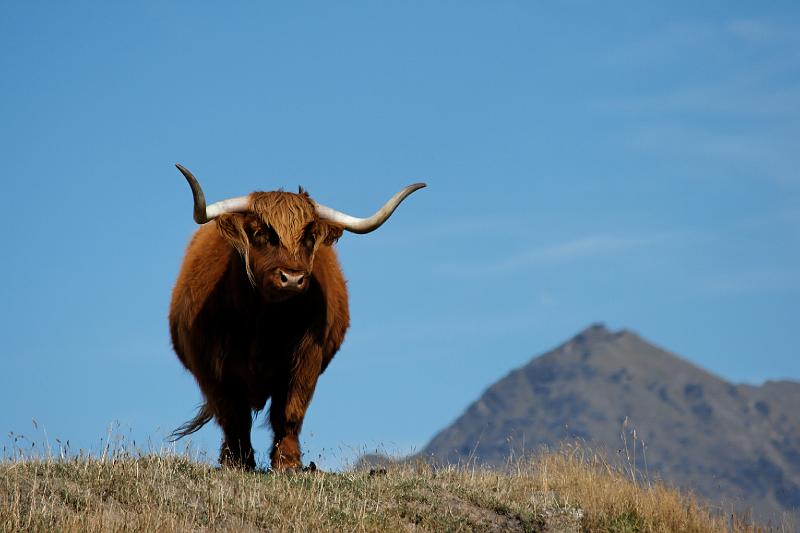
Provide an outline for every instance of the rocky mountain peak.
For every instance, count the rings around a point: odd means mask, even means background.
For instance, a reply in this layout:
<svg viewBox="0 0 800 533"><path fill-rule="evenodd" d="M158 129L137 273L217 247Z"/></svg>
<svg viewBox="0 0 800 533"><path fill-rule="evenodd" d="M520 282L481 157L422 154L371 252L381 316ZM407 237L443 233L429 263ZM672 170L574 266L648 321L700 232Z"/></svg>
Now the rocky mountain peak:
<svg viewBox="0 0 800 533"><path fill-rule="evenodd" d="M790 381L770 382L760 387L731 384L627 330L613 332L600 323L591 325L555 349L537 357L490 386L456 421L436 435L421 453L446 462L460 462L468 456L489 464L503 465L511 453L517 455L538 446L558 447L560 442L580 440L597 449L617 451L621 445L620 433L634 430L647 447L648 469L653 475L718 501L722 497L752 505L757 515L768 516L800 506L800 384Z"/></svg>

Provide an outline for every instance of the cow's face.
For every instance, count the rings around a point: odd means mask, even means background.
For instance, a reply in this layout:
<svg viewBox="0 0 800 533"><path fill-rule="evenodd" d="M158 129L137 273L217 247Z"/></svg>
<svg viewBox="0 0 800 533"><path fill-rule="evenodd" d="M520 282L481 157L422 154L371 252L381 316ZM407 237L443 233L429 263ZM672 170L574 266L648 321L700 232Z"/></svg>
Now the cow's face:
<svg viewBox="0 0 800 533"><path fill-rule="evenodd" d="M310 284L315 254L320 246L333 244L342 233L342 228L319 218L307 193L303 192L296 194L279 191L252 193L252 212L247 214L226 214L217 218L217 225L221 233L238 251L244 260L246 273L253 286L259 290L267 301L279 301L306 291Z"/></svg>

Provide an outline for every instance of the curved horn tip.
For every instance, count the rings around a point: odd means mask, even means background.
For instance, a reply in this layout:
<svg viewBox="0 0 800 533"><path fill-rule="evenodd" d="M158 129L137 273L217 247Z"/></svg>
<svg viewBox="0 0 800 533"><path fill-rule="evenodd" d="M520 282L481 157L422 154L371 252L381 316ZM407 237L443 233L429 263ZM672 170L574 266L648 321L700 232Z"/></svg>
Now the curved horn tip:
<svg viewBox="0 0 800 533"><path fill-rule="evenodd" d="M404 198L421 189L427 187L427 184L423 182L419 182L406 186L397 194L401 194Z"/></svg>
<svg viewBox="0 0 800 533"><path fill-rule="evenodd" d="M197 180L191 172L178 162L174 165L182 174L188 183L192 192L194 204L193 217L194 221L198 224L204 224L210 220L207 213L205 197L201 186Z"/></svg>
<svg viewBox="0 0 800 533"><path fill-rule="evenodd" d="M174 164L176 167L187 180L191 182L191 181L196 180L191 172L185 167L179 163Z"/></svg>

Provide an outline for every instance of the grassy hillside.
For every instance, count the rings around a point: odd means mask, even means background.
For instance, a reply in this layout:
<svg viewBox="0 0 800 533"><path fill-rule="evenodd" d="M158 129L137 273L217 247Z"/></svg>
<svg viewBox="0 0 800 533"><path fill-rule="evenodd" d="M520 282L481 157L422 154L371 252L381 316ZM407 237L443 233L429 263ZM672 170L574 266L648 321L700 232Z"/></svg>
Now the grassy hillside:
<svg viewBox="0 0 800 533"><path fill-rule="evenodd" d="M578 449L559 453L542 453L526 461L517 461L507 474L471 467L437 469L423 464L401 464L382 471L357 470L340 473L299 473L295 474L251 473L219 469L181 455L116 453L113 457L58 459L15 458L0 462L0 531L173 531L206 530L255 531L262 530L319 531L686 531L749 531L753 529L720 511L712 514L693 499L663 487L640 482Z"/></svg>

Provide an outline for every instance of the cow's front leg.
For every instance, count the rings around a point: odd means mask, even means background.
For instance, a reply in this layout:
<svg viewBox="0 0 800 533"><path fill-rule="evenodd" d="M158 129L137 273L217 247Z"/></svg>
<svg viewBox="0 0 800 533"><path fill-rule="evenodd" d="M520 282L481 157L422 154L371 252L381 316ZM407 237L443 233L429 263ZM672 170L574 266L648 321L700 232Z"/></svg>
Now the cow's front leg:
<svg viewBox="0 0 800 533"><path fill-rule="evenodd" d="M270 420L274 435L271 456L271 466L273 470L299 469L302 467L299 437L306 412L314 392L321 367L321 351L315 348L298 355L298 359L285 382L287 386L273 393L270 411Z"/></svg>
<svg viewBox="0 0 800 533"><path fill-rule="evenodd" d="M219 387L219 391L209 403L222 430L224 435L220 453L219 461L222 466L252 470L256 468L255 455L251 443L252 412L246 398L241 392L242 388L240 384L229 384L225 387Z"/></svg>

